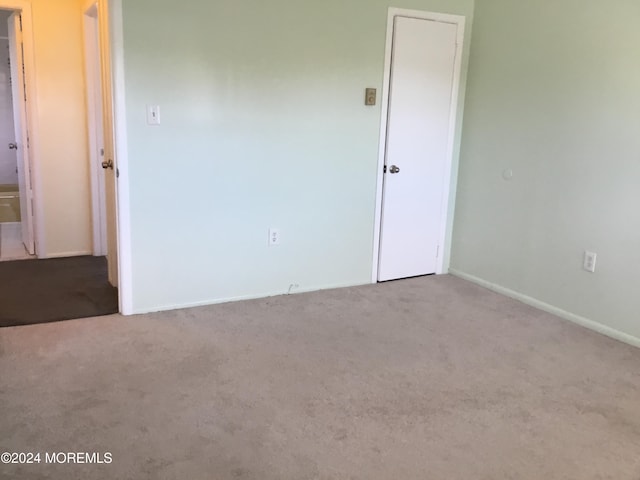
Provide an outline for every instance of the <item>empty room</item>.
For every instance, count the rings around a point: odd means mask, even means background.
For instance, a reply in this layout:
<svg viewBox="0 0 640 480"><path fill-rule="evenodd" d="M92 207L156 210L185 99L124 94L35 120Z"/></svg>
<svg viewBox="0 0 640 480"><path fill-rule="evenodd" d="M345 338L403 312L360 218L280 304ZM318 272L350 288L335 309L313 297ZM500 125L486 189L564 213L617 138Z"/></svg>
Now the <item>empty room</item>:
<svg viewBox="0 0 640 480"><path fill-rule="evenodd" d="M179 3L166 0L81 0L63 28L45 28L46 7L42 0L0 0L1 8L22 13L26 52L35 51L34 85L26 69L25 87L37 97L29 122L33 173L54 171L66 152L44 148L65 131L82 131L83 165L75 181L82 182L86 252L98 242L107 256L109 281L117 290L118 313L61 321L57 318L0 328L0 479L225 479L640 480L640 188L640 61L640 4L635 0L325 0L193 0ZM70 57L41 53L72 30L85 49L74 51L80 102L73 103L77 129L43 122L49 106L63 99L38 62L51 66ZM90 195L97 178L106 191L105 210L91 209ZM97 215L105 216L106 229L91 228ZM77 194L78 184L67 184L68 195Z"/></svg>

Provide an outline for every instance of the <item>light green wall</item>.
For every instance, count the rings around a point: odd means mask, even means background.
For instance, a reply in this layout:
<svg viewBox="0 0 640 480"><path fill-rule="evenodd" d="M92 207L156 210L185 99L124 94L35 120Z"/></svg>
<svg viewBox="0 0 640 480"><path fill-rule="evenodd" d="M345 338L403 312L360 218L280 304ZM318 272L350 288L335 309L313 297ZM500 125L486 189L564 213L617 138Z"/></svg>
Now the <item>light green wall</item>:
<svg viewBox="0 0 640 480"><path fill-rule="evenodd" d="M640 3L636 0L571 0L550 1L477 0L465 114L452 261L453 268L640 339L640 298L638 294L640 257L640 69L638 50L640 43ZM581 269L584 249L598 252L597 274L590 274ZM514 180L504 181L502 171L512 167Z"/></svg>
<svg viewBox="0 0 640 480"><path fill-rule="evenodd" d="M371 277L380 107L364 107L364 87L382 87L388 0L243 0L194 1L185 3L163 0L124 0L123 9L132 239L134 310L138 312L250 296L285 293L293 283L301 290L368 283ZM405 0L392 6L467 15L470 28L474 0ZM145 122L145 104L160 104L162 126L149 128ZM282 246L268 248L267 233L270 225L281 229Z"/></svg>

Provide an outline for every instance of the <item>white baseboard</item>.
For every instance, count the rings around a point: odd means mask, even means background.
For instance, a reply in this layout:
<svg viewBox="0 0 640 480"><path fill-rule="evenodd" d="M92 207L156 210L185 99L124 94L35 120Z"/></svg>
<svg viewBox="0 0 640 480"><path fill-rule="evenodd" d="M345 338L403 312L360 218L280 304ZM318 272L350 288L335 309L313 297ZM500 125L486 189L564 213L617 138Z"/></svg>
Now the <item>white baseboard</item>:
<svg viewBox="0 0 640 480"><path fill-rule="evenodd" d="M490 290L552 314L576 324L632 346L640 348L640 338L627 334L597 322L564 310L536 299L485 280L475 276L465 273L455 269L450 269L450 274L481 286Z"/></svg>
<svg viewBox="0 0 640 480"><path fill-rule="evenodd" d="M160 312L185 309L229 303L243 301L261 299L289 295L314 292L319 291L353 287L357 286L370 285L370 283L351 283L347 284L336 284L301 288L296 285L292 285L285 291L281 291L240 296L207 300L194 302L189 302L177 304L170 304L149 308L135 309L130 313L121 312L126 316L131 315L136 315Z"/></svg>
<svg viewBox="0 0 640 480"><path fill-rule="evenodd" d="M38 259L49 259L62 258L82 256L91 256L94 254L90 249L86 251L64 252L45 255L41 256L37 256Z"/></svg>

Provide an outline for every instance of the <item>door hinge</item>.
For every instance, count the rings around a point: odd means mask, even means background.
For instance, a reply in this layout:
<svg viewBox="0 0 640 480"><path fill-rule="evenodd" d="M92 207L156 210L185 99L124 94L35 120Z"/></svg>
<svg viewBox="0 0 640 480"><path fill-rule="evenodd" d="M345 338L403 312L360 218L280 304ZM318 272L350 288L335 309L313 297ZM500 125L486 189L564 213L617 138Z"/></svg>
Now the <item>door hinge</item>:
<svg viewBox="0 0 640 480"><path fill-rule="evenodd" d="M387 165L384 165L383 169L383 173L386 174L387 172Z"/></svg>
<svg viewBox="0 0 640 480"><path fill-rule="evenodd" d="M104 148L101 148L100 151L100 156L104 157L105 152Z"/></svg>
<svg viewBox="0 0 640 480"><path fill-rule="evenodd" d="M439 258L440 248L440 246L437 246L436 257L437 258Z"/></svg>

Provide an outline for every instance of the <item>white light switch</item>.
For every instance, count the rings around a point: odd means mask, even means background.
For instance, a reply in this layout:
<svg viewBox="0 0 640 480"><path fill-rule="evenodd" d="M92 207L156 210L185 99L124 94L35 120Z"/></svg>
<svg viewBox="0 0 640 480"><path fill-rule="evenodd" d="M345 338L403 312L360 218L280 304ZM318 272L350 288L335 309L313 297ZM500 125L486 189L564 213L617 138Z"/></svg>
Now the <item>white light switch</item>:
<svg viewBox="0 0 640 480"><path fill-rule="evenodd" d="M147 121L148 125L160 125L160 109L159 105L147 105Z"/></svg>

